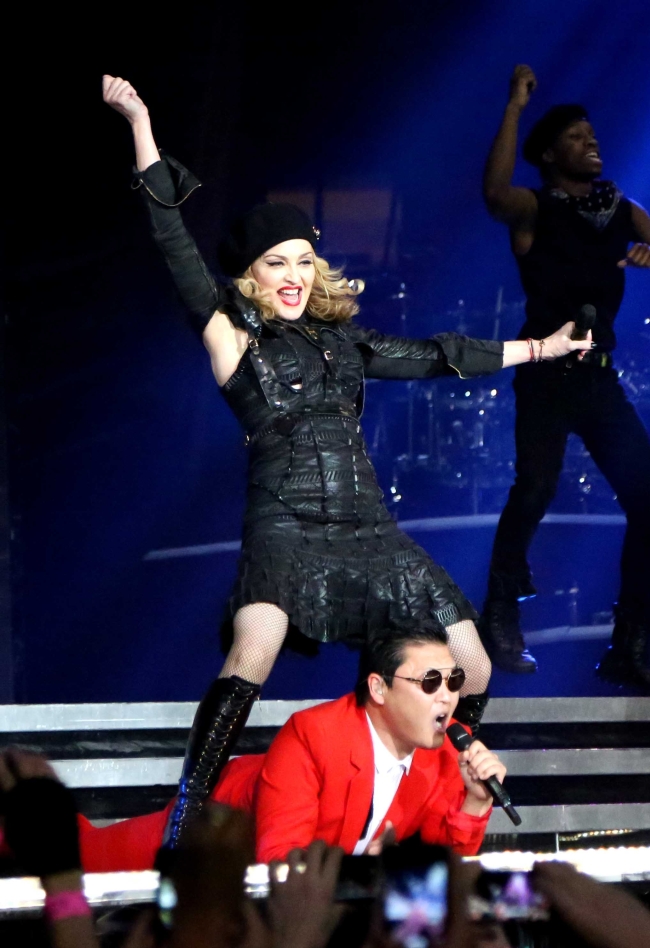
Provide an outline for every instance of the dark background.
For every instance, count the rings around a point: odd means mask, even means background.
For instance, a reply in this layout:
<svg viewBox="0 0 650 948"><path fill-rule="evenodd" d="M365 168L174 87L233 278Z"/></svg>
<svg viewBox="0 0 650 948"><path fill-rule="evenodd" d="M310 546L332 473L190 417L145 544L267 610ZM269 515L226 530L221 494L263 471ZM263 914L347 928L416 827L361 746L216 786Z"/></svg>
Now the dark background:
<svg viewBox="0 0 650 948"><path fill-rule="evenodd" d="M129 189L132 154L128 124L101 104L101 73L119 74L131 80L150 108L158 142L195 171L204 184L186 206L186 218L208 259L233 212L282 189L388 191L400 208L400 224L381 237L391 249L380 264L337 244L339 230L323 228L324 252L369 282L362 319L388 331L425 335L464 324L474 334L492 336L497 293L513 305L521 296L505 230L489 219L480 199L480 171L503 108L513 64L528 61L537 71L540 87L523 121L524 128L557 101L583 101L602 141L606 174L642 203L650 201L647 44L650 10L643 2L447 2L288 4L189 2L173 6L33 8L13 12L8 34L13 59L4 102L7 293L6 378L12 542L13 629L4 631L14 665L3 669L6 699L26 702L197 699L219 667L217 627L234 573L247 459L240 432L222 402L202 348L185 325L170 279L149 239L139 199ZM526 619L529 629L593 620L615 597L621 526L542 529L533 555L545 592ZM354 660L344 649L326 648L317 660L284 655L265 690L265 697L337 696L351 684ZM480 605L494 526L422 534L417 537ZM636 360L639 408L645 411L650 274L631 272L619 326L622 366ZM411 391L396 383L369 387L368 425L376 431L378 412L388 412L388 436L377 439L377 463L387 490L394 474L393 456L405 450L399 428ZM463 493L445 495L443 511L434 505L424 477L413 476L401 518L474 512ZM495 693L565 693L567 676L558 674L543 684L501 676ZM158 558L150 552L226 543L226 551ZM499 329L502 338L517 333L518 309L505 308ZM392 297L401 281L408 289L406 320ZM567 589L577 578L581 596L570 609ZM533 169L518 167L518 181L534 184ZM491 496L495 512L505 495L503 483ZM494 384L507 391L506 372Z"/></svg>

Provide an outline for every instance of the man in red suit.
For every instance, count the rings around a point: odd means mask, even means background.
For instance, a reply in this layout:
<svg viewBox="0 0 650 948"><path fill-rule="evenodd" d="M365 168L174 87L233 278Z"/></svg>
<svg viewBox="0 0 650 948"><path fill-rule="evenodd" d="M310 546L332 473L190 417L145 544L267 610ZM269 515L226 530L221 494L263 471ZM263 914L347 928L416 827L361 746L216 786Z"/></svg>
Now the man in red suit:
<svg viewBox="0 0 650 948"><path fill-rule="evenodd" d="M294 714L279 732L266 755L239 758L229 763L212 797L216 800L252 811L256 821L258 860L284 859L291 849L305 847L316 838L341 847L348 853L377 852L387 831L399 841L419 832L424 841L448 845L464 855L478 852L491 810L491 798L481 781L493 775L502 781L506 770L498 757L477 740L460 755L445 737L464 679L447 646L444 628L433 622L406 622L375 639L362 653L357 692ZM88 871L150 867L164 827L164 813L82 834L83 863Z"/></svg>

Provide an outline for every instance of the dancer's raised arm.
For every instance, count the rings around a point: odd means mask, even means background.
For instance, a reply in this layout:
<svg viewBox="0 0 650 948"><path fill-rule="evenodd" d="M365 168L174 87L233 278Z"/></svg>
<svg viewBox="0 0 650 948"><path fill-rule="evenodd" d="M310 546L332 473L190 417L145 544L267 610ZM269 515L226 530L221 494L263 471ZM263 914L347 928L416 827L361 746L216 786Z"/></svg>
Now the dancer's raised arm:
<svg viewBox="0 0 650 948"><path fill-rule="evenodd" d="M126 79L104 75L102 81L103 100L112 108L127 119L132 128L136 153L136 164L138 171L144 171L151 165L161 159L153 135L148 109L131 84Z"/></svg>
<svg viewBox="0 0 650 948"><path fill-rule="evenodd" d="M537 84L536 78L531 68L525 65L517 65L514 70L510 83L509 97L501 124L490 151L484 171L483 188L484 199L490 213L497 219L505 222L512 227L533 227L537 212L537 199L531 189L513 186L512 181L516 160L519 119Z"/></svg>
<svg viewBox="0 0 650 948"><path fill-rule="evenodd" d="M188 311L189 321L208 349L214 374L220 386L226 383L236 368L247 345L245 326L237 312L228 307L229 316L224 311L227 307L227 291L214 280L195 242L184 226L179 207L200 184L197 178L172 158L159 152L153 136L148 109L131 84L122 78L105 75L103 79L103 98L108 105L128 120L132 128L136 157L135 187L140 189L151 223L153 237L164 256L180 295Z"/></svg>

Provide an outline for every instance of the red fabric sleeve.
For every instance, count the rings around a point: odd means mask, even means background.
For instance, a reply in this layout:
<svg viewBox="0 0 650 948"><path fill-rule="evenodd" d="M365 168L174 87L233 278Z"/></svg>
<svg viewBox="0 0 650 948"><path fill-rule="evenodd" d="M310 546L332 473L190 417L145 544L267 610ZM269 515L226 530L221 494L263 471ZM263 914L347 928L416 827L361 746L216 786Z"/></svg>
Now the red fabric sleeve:
<svg viewBox="0 0 650 948"><path fill-rule="evenodd" d="M491 812L491 808L483 817L476 817L461 811L467 792L464 785L454 793L441 795L437 805L432 806L421 828L422 839L426 842L450 846L456 852L461 855L475 855L481 846Z"/></svg>
<svg viewBox="0 0 650 948"><path fill-rule="evenodd" d="M438 793L429 810L421 828L422 839L427 842L448 845L461 855L475 855L481 846L491 812L491 807L483 817L472 816L461 811L467 792L458 765L458 752L446 741L442 750L440 781L444 788L444 792ZM462 726L470 733L469 728Z"/></svg>
<svg viewBox="0 0 650 948"><path fill-rule="evenodd" d="M315 839L318 823L321 780L304 734L292 716L277 735L267 753L258 781L256 808L257 858L263 862L284 858L294 848L307 846Z"/></svg>

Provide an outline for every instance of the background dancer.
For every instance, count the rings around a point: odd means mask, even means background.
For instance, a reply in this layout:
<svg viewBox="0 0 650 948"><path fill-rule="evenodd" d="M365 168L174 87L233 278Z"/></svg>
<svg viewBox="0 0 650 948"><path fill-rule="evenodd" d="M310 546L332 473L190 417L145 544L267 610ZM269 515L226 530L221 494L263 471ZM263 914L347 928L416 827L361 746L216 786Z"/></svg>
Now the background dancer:
<svg viewBox="0 0 650 948"><path fill-rule="evenodd" d="M426 342L387 337L352 324L359 289L315 254L317 236L306 214L291 204L262 205L249 212L233 228L221 251L222 268L235 282L229 288L214 283L176 208L200 183L172 158L159 158L146 107L126 80L105 76L104 99L131 122L136 149L137 183L149 209L154 233L208 352L217 383L246 432L250 450L248 499L238 578L229 603L233 640L222 672L200 705L191 734L178 797L170 823L167 845L174 846L190 813L210 792L286 637L290 624L313 641L343 640L356 646L397 618L426 616L446 627L452 654L467 676L460 718L476 725L484 708L491 667L475 629L476 611L447 574L395 524L385 506L358 422L363 378L421 378L449 374L471 377L537 358L554 358L591 344L570 341L571 324L536 343L480 341L446 333Z"/></svg>
<svg viewBox="0 0 650 948"><path fill-rule="evenodd" d="M576 317L585 304L596 308L593 333L596 349L579 361L573 356L516 373L516 478L497 530L490 568L488 594L480 624L481 637L495 665L510 672L535 672L537 662L525 648L519 625L519 602L535 594L526 554L538 525L556 491L569 432L577 432L616 494L628 520L621 562L621 584L612 643L598 669L604 678L650 687L650 672L644 656L650 619L650 441L644 427L618 381L610 356L616 342L613 324L623 297L625 266L650 267L650 219L644 209L624 196L613 182L598 180L602 167L599 146L585 108L575 104L555 106L538 121L524 143L524 158L539 169L543 184L538 190L512 186L519 118L537 83L531 68L522 65L514 68L505 115L486 164L483 196L492 215L510 227L511 244L527 299L526 320L520 336L543 336Z"/></svg>

